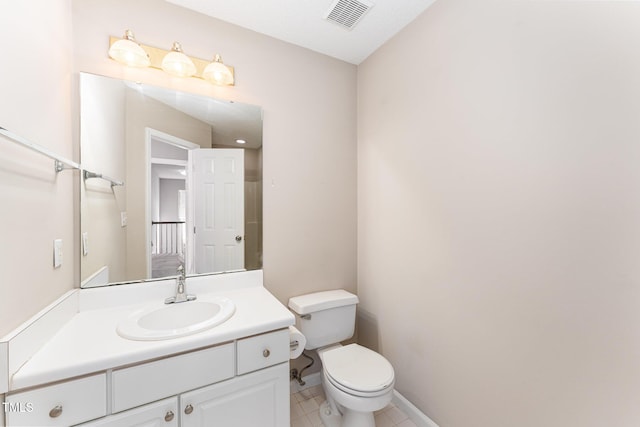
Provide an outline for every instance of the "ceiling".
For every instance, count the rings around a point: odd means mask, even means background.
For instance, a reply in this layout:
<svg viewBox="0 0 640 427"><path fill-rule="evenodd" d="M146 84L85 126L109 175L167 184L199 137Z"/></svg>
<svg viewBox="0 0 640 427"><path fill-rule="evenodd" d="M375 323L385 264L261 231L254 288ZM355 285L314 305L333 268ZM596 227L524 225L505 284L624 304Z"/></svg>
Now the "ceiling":
<svg viewBox="0 0 640 427"><path fill-rule="evenodd" d="M166 0L169 2L249 29L357 65L413 20L436 0L360 0L360 2L373 4L356 24L349 29L343 26L325 19L326 15L337 0ZM356 3L358 0L341 0L346 3Z"/></svg>

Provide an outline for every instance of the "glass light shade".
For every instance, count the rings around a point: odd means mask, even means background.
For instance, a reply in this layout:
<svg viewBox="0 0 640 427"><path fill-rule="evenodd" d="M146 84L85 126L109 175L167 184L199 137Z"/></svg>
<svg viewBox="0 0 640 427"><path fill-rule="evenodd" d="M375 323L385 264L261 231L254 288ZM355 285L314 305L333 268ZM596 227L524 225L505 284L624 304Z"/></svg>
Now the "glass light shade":
<svg viewBox="0 0 640 427"><path fill-rule="evenodd" d="M130 30L127 30L124 35L123 39L117 41L111 45L108 53L111 58L126 65L136 67L146 67L150 66L150 59L148 55L140 45L136 43L133 34Z"/></svg>
<svg viewBox="0 0 640 427"><path fill-rule="evenodd" d="M192 60L182 52L182 48L178 42L174 42L171 52L166 54L162 61L162 69L169 74L180 77L188 77L193 76L196 72L196 68Z"/></svg>
<svg viewBox="0 0 640 427"><path fill-rule="evenodd" d="M203 72L202 77L206 80L212 83L219 85L231 85L235 82L232 74L229 68L223 64L222 60L220 55L216 55L214 61L208 65Z"/></svg>

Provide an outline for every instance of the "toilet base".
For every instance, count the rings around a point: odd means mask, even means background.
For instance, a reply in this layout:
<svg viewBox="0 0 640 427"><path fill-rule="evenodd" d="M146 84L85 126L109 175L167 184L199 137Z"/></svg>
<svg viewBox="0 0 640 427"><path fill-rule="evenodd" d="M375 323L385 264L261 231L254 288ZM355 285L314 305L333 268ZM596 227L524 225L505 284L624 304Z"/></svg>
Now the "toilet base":
<svg viewBox="0 0 640 427"><path fill-rule="evenodd" d="M327 400L320 405L319 415L323 423L326 427L375 427L375 422L373 412L361 412L350 410L345 410L344 416L331 410L331 406Z"/></svg>

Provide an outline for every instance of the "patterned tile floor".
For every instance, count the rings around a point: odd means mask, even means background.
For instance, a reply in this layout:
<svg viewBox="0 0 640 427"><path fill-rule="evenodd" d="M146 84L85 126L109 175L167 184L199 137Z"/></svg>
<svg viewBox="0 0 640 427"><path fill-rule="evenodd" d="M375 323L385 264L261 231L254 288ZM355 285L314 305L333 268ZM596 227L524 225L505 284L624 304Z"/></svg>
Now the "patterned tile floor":
<svg viewBox="0 0 640 427"><path fill-rule="evenodd" d="M320 404L324 402L325 396L321 385L316 385L291 395L291 427L324 427L319 415L319 410ZM416 427L416 424L408 418L408 416L392 403L375 414L376 427Z"/></svg>

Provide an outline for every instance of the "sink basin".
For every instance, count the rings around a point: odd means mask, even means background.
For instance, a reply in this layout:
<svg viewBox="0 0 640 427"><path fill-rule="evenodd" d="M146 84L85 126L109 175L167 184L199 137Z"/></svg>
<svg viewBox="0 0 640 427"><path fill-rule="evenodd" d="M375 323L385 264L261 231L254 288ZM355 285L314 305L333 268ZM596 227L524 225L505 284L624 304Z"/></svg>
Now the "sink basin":
<svg viewBox="0 0 640 427"><path fill-rule="evenodd" d="M200 332L217 326L229 319L235 313L235 306L230 299L222 297L216 297L201 301L198 300L171 304L158 304L134 311L118 323L116 330L121 337L133 340L160 340L176 338Z"/></svg>

